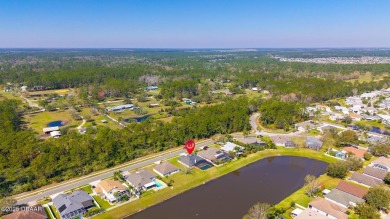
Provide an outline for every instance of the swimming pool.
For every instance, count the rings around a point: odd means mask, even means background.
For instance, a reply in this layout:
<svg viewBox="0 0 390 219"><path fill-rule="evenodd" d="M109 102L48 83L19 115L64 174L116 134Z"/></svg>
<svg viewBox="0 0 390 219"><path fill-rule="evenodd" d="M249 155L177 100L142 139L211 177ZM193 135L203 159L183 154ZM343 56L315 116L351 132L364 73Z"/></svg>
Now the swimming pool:
<svg viewBox="0 0 390 219"><path fill-rule="evenodd" d="M206 165L199 166L199 169L204 170L206 170L212 167L212 166L208 164L204 164Z"/></svg>
<svg viewBox="0 0 390 219"><path fill-rule="evenodd" d="M162 187L163 185L160 181L156 180L154 181L157 187Z"/></svg>

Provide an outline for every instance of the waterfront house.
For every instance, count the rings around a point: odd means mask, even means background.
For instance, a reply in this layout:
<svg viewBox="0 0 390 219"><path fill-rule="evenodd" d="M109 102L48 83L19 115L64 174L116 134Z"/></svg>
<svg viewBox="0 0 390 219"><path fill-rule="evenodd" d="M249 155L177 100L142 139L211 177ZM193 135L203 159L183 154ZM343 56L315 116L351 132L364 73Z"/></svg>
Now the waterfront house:
<svg viewBox="0 0 390 219"><path fill-rule="evenodd" d="M296 147L294 143L294 146L290 143L289 142L295 143L291 140L288 136L279 135L275 135L277 136L270 136L271 139L273 143L277 146L285 146L286 148L286 145L290 147Z"/></svg>
<svg viewBox="0 0 390 219"><path fill-rule="evenodd" d="M153 171L160 175L160 176L165 177L171 175L172 175L181 171L181 169L179 168L167 161L166 161L156 165L153 169Z"/></svg>
<svg viewBox="0 0 390 219"><path fill-rule="evenodd" d="M225 152L221 150L219 150L215 148L210 147L210 148L201 151L196 154L201 157L207 161L212 163L215 164L223 163L227 161L232 159L232 156Z"/></svg>
<svg viewBox="0 0 390 219"><path fill-rule="evenodd" d="M155 187L156 185L154 181L156 179L156 175L155 175L151 172L148 170L141 170L135 173L131 173L125 177L126 180L136 191L147 190Z"/></svg>
<svg viewBox="0 0 390 219"><path fill-rule="evenodd" d="M109 179L101 181L97 184L93 191L98 195L99 195L103 198L107 199L108 201L112 203L121 200L122 196L127 195L128 195L128 191L125 186L120 183L121 182L114 180Z"/></svg>
<svg viewBox="0 0 390 219"><path fill-rule="evenodd" d="M238 154L243 152L245 148L234 143L230 142L226 142L221 148L221 150L222 150L228 153L231 152Z"/></svg>
<svg viewBox="0 0 390 219"><path fill-rule="evenodd" d="M313 137L307 137L306 142L306 146L311 149L319 151L317 150L320 150L322 148L323 142L317 138Z"/></svg>
<svg viewBox="0 0 390 219"><path fill-rule="evenodd" d="M62 219L67 219L81 217L87 210L88 209L94 206L94 201L92 197L84 191L78 190L79 191L75 191L69 195L65 194L60 194L56 196L53 200L53 204L57 209Z"/></svg>
<svg viewBox="0 0 390 219"><path fill-rule="evenodd" d="M308 208L307 208L301 212L297 215L296 216L296 212L291 214L293 218L298 219L329 219L328 217L321 213L315 210Z"/></svg>
<svg viewBox="0 0 390 219"><path fill-rule="evenodd" d="M314 200L309 203L309 209L311 209L330 218L339 219L347 219L348 217L346 213L347 209L347 208L338 205L332 202L320 197L316 197Z"/></svg>
<svg viewBox="0 0 390 219"><path fill-rule="evenodd" d="M191 155L182 155L178 160L178 162L187 167L190 168L194 166L208 165L212 165L211 164L201 157L197 155L193 154L189 154Z"/></svg>

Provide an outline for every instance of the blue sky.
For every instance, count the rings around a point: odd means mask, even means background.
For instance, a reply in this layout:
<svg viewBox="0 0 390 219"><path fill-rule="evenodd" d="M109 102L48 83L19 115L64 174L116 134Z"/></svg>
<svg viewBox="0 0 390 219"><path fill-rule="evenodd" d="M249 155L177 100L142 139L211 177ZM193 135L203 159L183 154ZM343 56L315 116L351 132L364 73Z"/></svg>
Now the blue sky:
<svg viewBox="0 0 390 219"><path fill-rule="evenodd" d="M152 0L129 0L125 1L109 0L104 1L96 0L25 0L0 0L0 48L24 48L28 47L69 48L255 48L320 47L390 47L390 0L280 0L171 0L160 1Z"/></svg>

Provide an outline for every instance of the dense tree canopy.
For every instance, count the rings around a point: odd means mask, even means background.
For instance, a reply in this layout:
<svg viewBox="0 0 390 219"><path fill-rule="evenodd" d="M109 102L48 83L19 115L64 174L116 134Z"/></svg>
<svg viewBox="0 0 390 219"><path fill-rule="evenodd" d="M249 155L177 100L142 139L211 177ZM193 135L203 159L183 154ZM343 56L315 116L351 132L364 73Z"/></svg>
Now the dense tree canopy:
<svg viewBox="0 0 390 219"><path fill-rule="evenodd" d="M264 102L261 104L259 111L261 114L260 118L261 122L265 125L272 125L276 127L276 128L288 130L296 123L307 119L307 115L304 113L304 109L302 104L295 102L285 102L272 99Z"/></svg>
<svg viewBox="0 0 390 219"><path fill-rule="evenodd" d="M222 104L195 109L187 109L183 115L173 119L172 123L164 123L160 121L147 120L139 124L135 123L122 130L112 130L101 126L93 133L86 135L80 135L77 131L72 131L58 139L50 139L41 143L31 131L18 130L17 125L19 118L15 119L16 105L14 101L0 101L0 109L2 109L0 116L3 122L2 131L0 131L0 193L4 195L18 193L36 188L54 181L60 181L85 174L131 160L149 153L159 151L182 144L187 139L197 139L206 138L218 133L225 134L250 129L248 114L248 101L245 97L234 100L228 100Z"/></svg>

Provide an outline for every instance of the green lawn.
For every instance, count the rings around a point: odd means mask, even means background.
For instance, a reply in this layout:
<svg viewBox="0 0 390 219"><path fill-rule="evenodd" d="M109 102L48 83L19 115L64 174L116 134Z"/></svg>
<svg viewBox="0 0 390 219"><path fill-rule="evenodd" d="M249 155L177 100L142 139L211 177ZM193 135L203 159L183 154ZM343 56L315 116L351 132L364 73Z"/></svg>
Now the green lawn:
<svg viewBox="0 0 390 219"><path fill-rule="evenodd" d="M51 216L50 209L47 207L45 207L44 209L48 217L48 219L55 219Z"/></svg>
<svg viewBox="0 0 390 219"><path fill-rule="evenodd" d="M163 201L200 185L206 182L231 172L266 157L283 155L292 156L298 156L311 158L328 162L333 162L337 160L331 157L325 156L323 152L319 152L307 149L287 149L279 146L277 150L265 150L226 164L219 167L214 167L204 171L194 168L191 174L186 174L183 172L175 174L164 180L172 180L174 181L172 189L164 189L137 200L114 209L96 217L101 219L110 218L121 218L134 213ZM172 162L176 165L180 166L177 162Z"/></svg>
<svg viewBox="0 0 390 219"><path fill-rule="evenodd" d="M61 218L56 208L52 205L50 205L50 208L54 214L54 216L58 219L60 219Z"/></svg>
<svg viewBox="0 0 390 219"><path fill-rule="evenodd" d="M93 196L93 197L98 204L99 204L101 208L105 210L113 206L107 201L101 198L100 196L96 195L97 196Z"/></svg>
<svg viewBox="0 0 390 219"><path fill-rule="evenodd" d="M29 125L29 127L33 129L39 133L42 133L42 129L46 127L48 123L53 121L62 120L67 122L67 126L72 127L76 127L82 123L82 121L77 121L73 119L69 110L59 110L51 112L47 111L34 114L30 114L25 116L25 120Z"/></svg>
<svg viewBox="0 0 390 219"><path fill-rule="evenodd" d="M88 185L81 188L81 189L89 194L92 194L93 193L92 188L92 186L90 185Z"/></svg>
<svg viewBox="0 0 390 219"><path fill-rule="evenodd" d="M292 202L294 202L306 208L308 204L311 200L315 199L306 195L304 191L305 187L303 187L298 190L286 198L274 207L281 209L281 208L286 209L286 213L282 215L287 218L291 218L290 214L292 210L293 210L297 207L290 208L291 201ZM330 190L336 187L340 180L341 179L336 179L328 176L326 174L322 175L317 179L323 184L324 189L328 189Z"/></svg>

